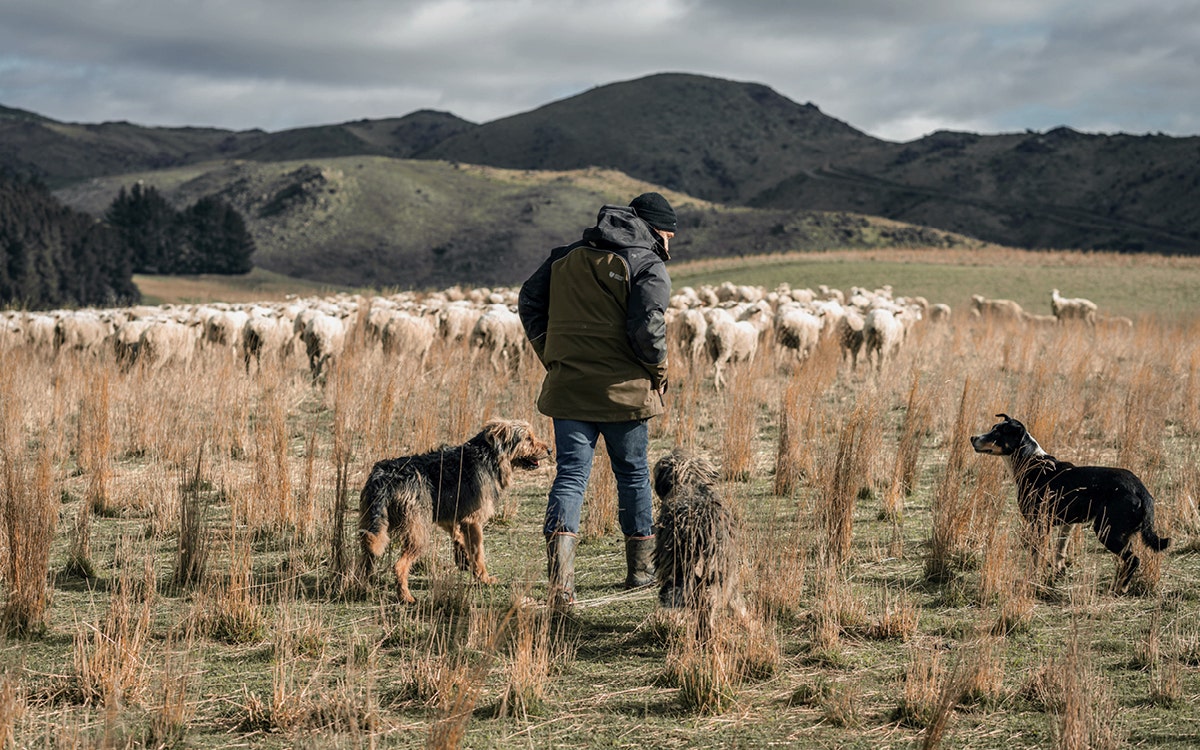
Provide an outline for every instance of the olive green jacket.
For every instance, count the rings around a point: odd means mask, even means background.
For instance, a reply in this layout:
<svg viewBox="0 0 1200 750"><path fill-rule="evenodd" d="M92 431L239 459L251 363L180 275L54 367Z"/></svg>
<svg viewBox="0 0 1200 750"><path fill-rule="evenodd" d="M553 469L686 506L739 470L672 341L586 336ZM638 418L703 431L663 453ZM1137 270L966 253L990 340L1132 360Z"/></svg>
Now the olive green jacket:
<svg viewBox="0 0 1200 750"><path fill-rule="evenodd" d="M552 418L599 422L633 421L659 415L665 411L663 398L667 377L667 362L665 313L672 287L664 263L655 252L656 238L649 226L625 206L604 206L599 213L596 226L585 230L581 241L555 249L522 286L519 298L519 314L532 347L548 371L537 403L540 412Z"/></svg>

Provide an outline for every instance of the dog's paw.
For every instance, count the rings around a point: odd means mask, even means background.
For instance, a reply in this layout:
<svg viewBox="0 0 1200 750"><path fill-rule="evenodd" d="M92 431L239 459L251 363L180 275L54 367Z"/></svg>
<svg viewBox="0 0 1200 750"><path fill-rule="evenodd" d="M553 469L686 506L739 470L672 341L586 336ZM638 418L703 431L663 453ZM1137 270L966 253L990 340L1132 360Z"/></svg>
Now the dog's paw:
<svg viewBox="0 0 1200 750"><path fill-rule="evenodd" d="M486 584L491 585L498 583L499 579L495 576L491 575L483 575L478 577L478 580L482 583Z"/></svg>

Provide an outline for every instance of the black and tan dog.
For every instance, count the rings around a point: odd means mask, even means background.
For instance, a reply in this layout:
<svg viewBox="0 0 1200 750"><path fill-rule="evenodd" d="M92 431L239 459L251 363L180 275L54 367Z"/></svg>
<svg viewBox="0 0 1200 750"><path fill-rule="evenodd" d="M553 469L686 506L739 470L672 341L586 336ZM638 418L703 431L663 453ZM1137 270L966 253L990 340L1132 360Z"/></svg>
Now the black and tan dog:
<svg viewBox="0 0 1200 750"><path fill-rule="evenodd" d="M1007 457L1017 486L1018 509L1033 529L1045 533L1052 526L1061 526L1056 567L1062 568L1069 525L1089 523L1106 548L1120 557L1115 584L1118 592L1126 589L1141 561L1130 547L1134 535L1139 534L1147 549L1159 552L1167 549L1170 539L1158 537L1154 527L1154 499L1138 477L1126 469L1095 466L1078 466L1055 458L1045 452L1021 422L1004 414L998 414L1003 421L993 426L987 433L969 438L976 452Z"/></svg>
<svg viewBox="0 0 1200 750"><path fill-rule="evenodd" d="M706 461L677 449L656 462L653 472L653 487L660 500L654 558L660 605L666 607L687 609L695 613L698 632L703 638L710 634L717 615L728 608L744 616L744 609L736 585L738 559L736 522L732 513L712 488L718 478L716 470Z"/></svg>
<svg viewBox="0 0 1200 750"><path fill-rule="evenodd" d="M490 420L479 433L462 445L444 446L427 453L378 461L374 466L360 494L360 518L361 572L368 581L377 559L384 554L392 537L399 541L400 551L394 569L400 596L405 602L415 602L407 584L410 567L428 546L433 524L441 527L452 536L455 561L459 569L471 571L481 582L494 583L496 579L487 573L483 544L483 527L494 513L499 493L511 484L514 467L527 470L536 469L541 461L550 458L550 447L536 436L527 421Z"/></svg>

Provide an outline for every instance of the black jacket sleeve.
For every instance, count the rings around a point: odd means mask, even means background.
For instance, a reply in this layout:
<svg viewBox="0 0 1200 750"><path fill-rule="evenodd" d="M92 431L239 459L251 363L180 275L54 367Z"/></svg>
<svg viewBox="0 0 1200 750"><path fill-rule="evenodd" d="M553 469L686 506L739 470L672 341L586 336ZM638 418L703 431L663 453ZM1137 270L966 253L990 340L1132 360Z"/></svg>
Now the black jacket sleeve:
<svg viewBox="0 0 1200 750"><path fill-rule="evenodd" d="M545 340L548 324L551 272L551 265L555 257L553 252L523 284L518 295L518 312L527 337L539 359L545 364L544 358Z"/></svg>
<svg viewBox="0 0 1200 750"><path fill-rule="evenodd" d="M666 380L667 360L667 341L665 315L671 292L671 281L664 264L656 259L641 268L632 281L628 306L626 323L628 338L635 355L651 374L652 387L661 389Z"/></svg>

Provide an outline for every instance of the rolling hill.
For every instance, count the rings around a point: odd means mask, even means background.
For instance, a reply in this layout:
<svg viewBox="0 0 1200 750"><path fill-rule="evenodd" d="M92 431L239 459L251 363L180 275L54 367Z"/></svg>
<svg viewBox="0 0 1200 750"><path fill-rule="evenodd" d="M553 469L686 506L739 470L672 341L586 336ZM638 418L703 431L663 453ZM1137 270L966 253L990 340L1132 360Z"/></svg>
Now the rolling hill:
<svg viewBox="0 0 1200 750"><path fill-rule="evenodd" d="M811 210L879 217L1018 247L1095 249L1200 254L1200 137L1084 134L1070 129L991 135L942 131L908 143L891 143L868 135L808 104L795 103L763 85L672 72L601 86L515 116L473 125L449 113L420 111L399 118L353 122L270 133L193 128L147 128L128 123L66 124L20 110L0 108L0 167L35 174L67 196L92 178L150 174L226 162L248 171L251 164L343 169L330 161L374 156L441 164L440 170L468 164L537 171L617 170L637 181L716 205L697 214L691 250L700 255L728 253L727 238L741 253L779 246L790 250L795 215L812 217ZM435 258L505 247L505 235L517 243L535 240L514 217L525 203L510 204L507 192L477 191L451 180L437 190L466 190L461 196L438 192L484 222L446 230L419 251ZM323 247L326 259L345 253L355 263L370 261L391 243L406 244L412 228L381 231L340 228L336 235L340 244ZM708 231L714 226L740 223L734 208L760 210L755 221L769 230ZM340 199L366 200L361 216L380 216L368 191L340 193ZM213 191L239 190L221 183L220 171L205 167ZM543 206L545 186L523 201ZM322 237L316 216L309 223L315 242ZM264 262L275 262L276 251L264 244ZM464 269L487 260L465 258L456 265ZM496 197L496 206L477 204Z"/></svg>
<svg viewBox="0 0 1200 750"><path fill-rule="evenodd" d="M612 170L508 170L435 161L356 155L317 160L269 162L231 160L95 179L58 190L56 196L71 206L96 215L102 214L121 188L138 181L154 187L180 208L205 195L219 195L241 210L256 243L255 265L279 274L341 286L428 288L464 283L494 285L518 284L541 262L550 248L576 239L603 203L626 203L632 195L657 187ZM716 257L838 247L979 247L979 241L936 230L842 212L818 212L721 206L670 191L665 192L680 214L681 231L671 248L675 257Z"/></svg>

